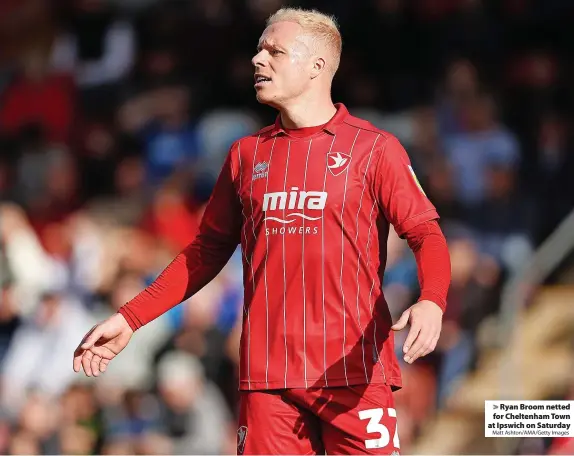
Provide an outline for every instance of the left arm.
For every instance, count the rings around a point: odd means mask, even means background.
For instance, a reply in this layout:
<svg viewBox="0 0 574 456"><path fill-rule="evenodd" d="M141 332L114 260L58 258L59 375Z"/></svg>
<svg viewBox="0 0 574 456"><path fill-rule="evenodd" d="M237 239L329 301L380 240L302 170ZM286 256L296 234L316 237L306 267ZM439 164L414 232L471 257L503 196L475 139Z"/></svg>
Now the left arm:
<svg viewBox="0 0 574 456"><path fill-rule="evenodd" d="M404 358L406 362L411 363L420 357L425 356L434 350L440 337L442 322L442 317L447 305L446 301L451 275L450 257L446 240L436 220L424 222L410 229L405 235L407 241L415 256L421 293L417 303L407 309L392 328L396 331L401 330L410 322L411 328L403 346Z"/></svg>
<svg viewBox="0 0 574 456"><path fill-rule="evenodd" d="M439 217L435 208L426 196L415 175L406 151L395 137L389 136L385 142L377 163L374 189L380 205L388 221L393 224L398 235L406 239L416 258L421 295L417 303L407 309L392 328L396 331L402 330L409 322L411 327L403 348L405 361L411 363L416 359L433 351L440 335L443 313L446 307L446 296L450 282L450 259L445 239L436 221Z"/></svg>

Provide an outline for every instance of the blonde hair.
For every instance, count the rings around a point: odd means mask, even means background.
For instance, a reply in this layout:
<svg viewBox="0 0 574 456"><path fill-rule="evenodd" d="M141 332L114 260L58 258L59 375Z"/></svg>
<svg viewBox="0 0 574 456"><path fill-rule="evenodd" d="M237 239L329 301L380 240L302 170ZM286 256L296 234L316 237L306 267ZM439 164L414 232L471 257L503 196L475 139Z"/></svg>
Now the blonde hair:
<svg viewBox="0 0 574 456"><path fill-rule="evenodd" d="M328 49L332 51L333 61L326 64L333 76L339 67L342 49L342 39L337 22L334 16L327 15L316 10L311 10L299 8L281 8L267 19L266 25L268 26L278 22L287 21L299 24L304 30L327 46Z"/></svg>

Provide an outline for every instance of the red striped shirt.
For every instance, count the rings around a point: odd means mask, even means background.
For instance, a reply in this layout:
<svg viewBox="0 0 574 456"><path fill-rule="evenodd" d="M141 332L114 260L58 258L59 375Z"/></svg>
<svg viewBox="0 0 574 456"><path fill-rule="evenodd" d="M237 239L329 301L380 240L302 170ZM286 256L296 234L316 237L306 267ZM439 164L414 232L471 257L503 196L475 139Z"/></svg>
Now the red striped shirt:
<svg viewBox="0 0 574 456"><path fill-rule="evenodd" d="M293 135L282 129L279 122L237 142L231 148L203 218L199 235L162 275L185 269L186 280L171 284L170 300L179 302L197 291L220 271L239 243L243 252L245 294L240 369L240 388L249 390L282 388L338 386L384 381L395 387L401 387L400 371L395 357L391 318L381 287L386 261L386 244L390 223L402 235L421 223L438 218L438 214L418 184L405 151L396 138L365 121L351 116L343 105L337 105L337 113L330 122L308 136ZM162 287L152 287L120 310L135 329L168 309L146 306L152 299L158 301L163 292Z"/></svg>

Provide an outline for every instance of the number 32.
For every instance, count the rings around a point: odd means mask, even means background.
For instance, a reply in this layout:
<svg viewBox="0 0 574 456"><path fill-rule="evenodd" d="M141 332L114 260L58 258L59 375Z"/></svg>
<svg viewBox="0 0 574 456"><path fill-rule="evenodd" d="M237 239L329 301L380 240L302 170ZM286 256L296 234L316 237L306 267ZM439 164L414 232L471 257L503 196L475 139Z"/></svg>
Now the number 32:
<svg viewBox="0 0 574 456"><path fill-rule="evenodd" d="M371 439L365 440L365 445L367 449L380 448L386 447L390 441L390 435L389 431L385 425L380 422L384 415L384 410L381 408L376 408L374 409L370 409L359 411L359 418L362 420L369 419L366 429L368 433L376 433L380 434L380 438L376 439ZM396 424L393 439L393 446L396 448L400 448L398 432L398 424ZM396 418L396 410L393 408L388 408L388 416Z"/></svg>

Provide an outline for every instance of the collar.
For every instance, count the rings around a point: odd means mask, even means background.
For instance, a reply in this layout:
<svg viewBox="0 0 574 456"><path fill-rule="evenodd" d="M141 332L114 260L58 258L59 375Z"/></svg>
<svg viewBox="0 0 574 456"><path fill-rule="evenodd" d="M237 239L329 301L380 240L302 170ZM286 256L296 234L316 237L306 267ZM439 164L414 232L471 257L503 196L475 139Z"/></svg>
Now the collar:
<svg viewBox="0 0 574 456"><path fill-rule="evenodd" d="M324 126L322 130L332 135L335 135L337 129L344 121L349 115L347 108L341 103L336 103L335 106L337 109L337 111L333 117ZM281 124L281 119L280 115L278 115L270 135L274 137L280 134L287 134Z"/></svg>

